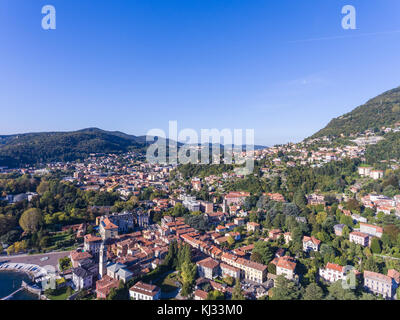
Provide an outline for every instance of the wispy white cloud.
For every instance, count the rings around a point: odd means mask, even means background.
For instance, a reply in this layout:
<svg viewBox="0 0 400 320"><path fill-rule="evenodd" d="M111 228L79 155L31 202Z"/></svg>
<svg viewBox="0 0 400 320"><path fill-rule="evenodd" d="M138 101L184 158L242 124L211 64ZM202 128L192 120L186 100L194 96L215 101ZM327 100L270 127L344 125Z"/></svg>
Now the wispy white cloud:
<svg viewBox="0 0 400 320"><path fill-rule="evenodd" d="M318 74L313 74L304 77L292 80L287 83L287 85L292 86L307 86L321 84L327 84L330 82L325 78Z"/></svg>
<svg viewBox="0 0 400 320"><path fill-rule="evenodd" d="M335 40L340 39L355 38L371 36L384 35L392 34L396 34L400 33L400 30L393 30L391 31L387 31L371 33L365 33L349 35L337 36L324 37L316 38L301 39L299 40L288 41L288 43L295 43L312 42L316 41Z"/></svg>

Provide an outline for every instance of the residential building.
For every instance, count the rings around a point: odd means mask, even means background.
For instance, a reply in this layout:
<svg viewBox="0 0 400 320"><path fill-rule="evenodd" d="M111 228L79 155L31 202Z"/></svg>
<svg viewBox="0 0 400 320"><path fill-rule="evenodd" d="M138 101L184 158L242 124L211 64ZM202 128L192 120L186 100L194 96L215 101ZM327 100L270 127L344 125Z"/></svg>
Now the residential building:
<svg viewBox="0 0 400 320"><path fill-rule="evenodd" d="M119 287L119 281L110 277L106 275L101 278L101 280L96 281L96 291L97 299L106 299L112 289L115 288L115 289Z"/></svg>
<svg viewBox="0 0 400 320"><path fill-rule="evenodd" d="M307 252L312 251L319 251L319 248L321 241L312 236L311 237L305 236L303 238L303 251Z"/></svg>
<svg viewBox="0 0 400 320"><path fill-rule="evenodd" d="M381 295L387 299L392 299L395 294L395 292L397 285L394 279L389 276L382 274L370 271L364 271L364 288L370 292Z"/></svg>
<svg viewBox="0 0 400 320"><path fill-rule="evenodd" d="M76 267L78 268L73 268L72 273L72 281L74 285L76 291L80 291L79 290L91 288L93 284L93 274L89 271L81 267Z"/></svg>
<svg viewBox="0 0 400 320"><path fill-rule="evenodd" d="M365 233L356 231L354 231L349 234L349 238L350 242L352 242L361 245L365 247L369 245L369 235Z"/></svg>
<svg viewBox="0 0 400 320"><path fill-rule="evenodd" d="M345 278L345 268L339 265L332 263L328 262L325 268L321 268L319 269L319 273L320 277L327 281L332 283Z"/></svg>
<svg viewBox="0 0 400 320"><path fill-rule="evenodd" d="M113 223L112 222L108 217L106 217L100 221L99 228L99 232L101 236L101 238L105 241L109 239L115 238L118 234L118 226Z"/></svg>
<svg viewBox="0 0 400 320"><path fill-rule="evenodd" d="M197 300L207 300L208 294L208 293L202 290L198 289L199 290L195 290L194 295L194 299Z"/></svg>
<svg viewBox="0 0 400 320"><path fill-rule="evenodd" d="M97 256L100 250L100 249L102 242L102 238L89 234L84 236L84 251L88 252L94 256Z"/></svg>
<svg viewBox="0 0 400 320"><path fill-rule="evenodd" d="M253 222L248 222L247 225L247 231L250 232L255 232L256 230L260 230L261 227L260 224Z"/></svg>
<svg viewBox="0 0 400 320"><path fill-rule="evenodd" d="M121 263L114 263L107 266L107 275L112 278L117 280L121 280L125 283L130 280L133 276L133 273L128 270L126 265L125 265Z"/></svg>
<svg viewBox="0 0 400 320"><path fill-rule="evenodd" d="M343 234L343 229L345 225L346 224L336 224L338 225L334 225L334 231L336 236L342 236Z"/></svg>
<svg viewBox="0 0 400 320"><path fill-rule="evenodd" d="M129 289L129 293L131 298L134 300L159 300L161 297L161 289L155 285L148 284L141 281L139 281Z"/></svg>
<svg viewBox="0 0 400 320"><path fill-rule="evenodd" d="M208 279L212 279L218 276L219 270L219 263L210 257L209 257L196 263L199 276Z"/></svg>
<svg viewBox="0 0 400 320"><path fill-rule="evenodd" d="M292 280L294 279L295 275L295 271L297 263L296 263L295 259L288 256L285 256L277 258L276 267L276 273L279 277L279 275L284 275L287 279Z"/></svg>
<svg viewBox="0 0 400 320"><path fill-rule="evenodd" d="M73 251L70 253L70 257L72 265L74 268L78 267L82 264L84 264L92 259L92 255L88 252L80 251Z"/></svg>
<svg viewBox="0 0 400 320"><path fill-rule="evenodd" d="M383 229L384 228L373 225L361 222L360 225L360 232L366 233L366 234L380 238L381 238L383 233Z"/></svg>
<svg viewBox="0 0 400 320"><path fill-rule="evenodd" d="M221 275L224 277L228 276L233 278L240 279L240 269L230 265L223 263L221 263L220 266L221 271Z"/></svg>

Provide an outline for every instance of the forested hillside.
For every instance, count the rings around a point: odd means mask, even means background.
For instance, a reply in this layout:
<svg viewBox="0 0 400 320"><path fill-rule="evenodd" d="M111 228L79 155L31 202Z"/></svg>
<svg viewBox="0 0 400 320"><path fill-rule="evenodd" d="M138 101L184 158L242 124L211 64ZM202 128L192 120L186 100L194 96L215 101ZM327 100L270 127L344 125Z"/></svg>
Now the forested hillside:
<svg viewBox="0 0 400 320"><path fill-rule="evenodd" d="M400 159L400 132L395 132L397 133L392 133L385 135L385 139L379 142L378 144L369 146L366 151L366 157L367 163L373 164L382 160Z"/></svg>
<svg viewBox="0 0 400 320"><path fill-rule="evenodd" d="M356 108L351 112L334 119L323 129L312 136L314 138L325 136L338 136L341 134L349 135L363 132L369 129L379 129L383 126L390 126L400 121L400 87L398 87L382 94L370 100L365 104Z"/></svg>
<svg viewBox="0 0 400 320"><path fill-rule="evenodd" d="M62 161L71 161L85 158L91 153L116 153L127 152L133 150L143 151L146 145L144 137L138 137L129 135L119 132L109 132L93 128L72 132L61 132L39 133L5 136L0 136L0 166L17 167L21 165L30 165L43 162Z"/></svg>

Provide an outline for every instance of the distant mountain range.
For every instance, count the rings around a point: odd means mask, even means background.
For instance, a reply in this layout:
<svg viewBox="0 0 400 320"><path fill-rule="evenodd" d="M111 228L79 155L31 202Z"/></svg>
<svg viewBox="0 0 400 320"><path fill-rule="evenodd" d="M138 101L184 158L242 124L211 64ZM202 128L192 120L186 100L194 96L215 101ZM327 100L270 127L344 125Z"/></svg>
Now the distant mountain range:
<svg viewBox="0 0 400 320"><path fill-rule="evenodd" d="M71 132L49 132L6 135L0 136L0 166L16 167L27 165L60 161L72 161L86 158L92 153L125 153L129 151L135 151L144 154L147 147L150 143L146 142L146 136L136 136L117 131L107 131L96 128L89 128ZM334 119L324 128L311 137L315 138L325 136L338 136L342 133L346 135L359 133L369 129L379 130L384 126L391 126L400 120L400 86L382 94L370 100L365 104L342 116ZM400 134L396 133L389 139L381 141L373 151L374 156L384 150L385 158L400 154ZM254 145L254 149L265 149L265 146ZM235 146L235 149L240 148L245 149L245 146Z"/></svg>
<svg viewBox="0 0 400 320"><path fill-rule="evenodd" d="M154 142L146 142L146 136L136 136L117 131L107 131L96 128L89 128L71 132L52 132L30 133L7 135L0 136L0 166L6 166L10 168L43 163L62 161L74 161L78 159L84 159L93 153L107 153L118 154L133 151L144 154L147 147ZM254 146L254 149L266 148L262 146ZM178 146L183 145L179 141ZM169 140L167 139L167 147ZM223 145L220 149L223 150Z"/></svg>
<svg viewBox="0 0 400 320"><path fill-rule="evenodd" d="M92 153L121 153L131 151L144 151L147 145L146 140L146 136L135 136L116 131L114 132L106 131L96 128L90 128L72 132L53 132L31 133L0 136L0 166L17 167L23 165L29 165L57 161L71 161L88 157Z"/></svg>
<svg viewBox="0 0 400 320"><path fill-rule="evenodd" d="M400 87L398 87L382 94L372 99L350 112L332 120L330 122L327 126L313 135L312 138L315 138L325 136L338 136L342 133L346 135L364 132L365 130L372 129L380 130L384 126L390 126L400 121Z"/></svg>

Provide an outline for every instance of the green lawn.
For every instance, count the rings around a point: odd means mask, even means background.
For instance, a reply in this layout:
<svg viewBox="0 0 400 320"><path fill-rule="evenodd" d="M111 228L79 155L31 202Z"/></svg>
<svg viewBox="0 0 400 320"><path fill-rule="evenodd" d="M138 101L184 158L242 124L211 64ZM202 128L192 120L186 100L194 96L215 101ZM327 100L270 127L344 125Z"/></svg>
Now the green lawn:
<svg viewBox="0 0 400 320"><path fill-rule="evenodd" d="M49 293L46 294L46 291L45 293L48 299L49 298L51 300L65 300L67 299L69 295L67 293L67 287L63 287L65 288L55 289L57 290L52 290L51 294Z"/></svg>
<svg viewBox="0 0 400 320"><path fill-rule="evenodd" d="M177 276L176 274L172 273L168 275L164 277L163 277L156 282L156 286L157 284L161 289L162 291L167 293L175 291L175 290L180 287L175 284L175 283Z"/></svg>
<svg viewBox="0 0 400 320"><path fill-rule="evenodd" d="M62 249L65 250L72 250L76 248L77 244L75 240L75 236L74 234L70 234L67 232L59 232L50 236L48 245L45 250L48 251L53 251Z"/></svg>

